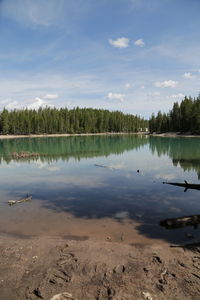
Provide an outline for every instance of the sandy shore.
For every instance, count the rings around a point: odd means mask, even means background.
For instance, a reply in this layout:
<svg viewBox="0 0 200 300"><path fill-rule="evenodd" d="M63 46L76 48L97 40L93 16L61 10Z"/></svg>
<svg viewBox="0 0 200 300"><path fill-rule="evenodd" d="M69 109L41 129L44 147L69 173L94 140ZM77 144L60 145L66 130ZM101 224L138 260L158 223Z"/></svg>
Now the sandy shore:
<svg viewBox="0 0 200 300"><path fill-rule="evenodd" d="M113 135L144 135L149 133L140 132L138 133L130 133L120 132L116 133L114 132L112 133L108 132L106 133L96 133L72 134L39 134L21 135L0 135L0 139L7 139L24 138L30 138L55 137L61 137L78 136L96 136Z"/></svg>
<svg viewBox="0 0 200 300"><path fill-rule="evenodd" d="M190 247L172 247L166 244L151 244L147 245L138 243L134 244L127 244L123 242L114 242L110 240L101 241L92 239L86 240L65 239L61 237L44 236L21 239L1 234L0 243L0 283L1 299L18 300L22 300L27 299L32 300L43 299L47 300L54 299L61 300L66 299L87 300L102 299L115 300L134 300L143 299L164 300L168 299L173 300L196 300L200 298L200 248L196 246ZM56 298L52 296L65 293L65 298L60 296Z"/></svg>
<svg viewBox="0 0 200 300"><path fill-rule="evenodd" d="M21 135L0 135L0 139L7 139L26 138L34 138L53 137L61 137L80 136L92 136L119 135L145 135L161 137L175 137L200 138L200 135L184 134L171 132L165 133L159 133L161 134L155 133L150 134L147 132L129 133L120 132L116 133L112 132L114 133L106 132L108 133L98 133L70 134L39 134Z"/></svg>

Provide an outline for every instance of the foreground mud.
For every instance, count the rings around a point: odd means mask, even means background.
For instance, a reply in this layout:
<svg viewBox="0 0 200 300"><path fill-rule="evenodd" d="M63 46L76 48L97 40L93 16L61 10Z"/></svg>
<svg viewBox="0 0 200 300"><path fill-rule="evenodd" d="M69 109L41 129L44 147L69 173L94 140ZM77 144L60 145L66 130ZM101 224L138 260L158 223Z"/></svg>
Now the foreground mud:
<svg viewBox="0 0 200 300"><path fill-rule="evenodd" d="M143 244L129 245L107 241L103 242L87 240L87 241L64 240L59 238L49 238L45 237L26 239L21 239L2 237L0 241L0 289L1 299L17 300L30 299L28 300L42 299L49 300L55 295L66 292L65 296L54 297L53 299L63 299L94 300L109 299L107 300L144 299L152 300L161 299L179 299L183 300L194 299L200 299L200 248L197 246L191 248L171 247L164 245L141 245Z"/></svg>

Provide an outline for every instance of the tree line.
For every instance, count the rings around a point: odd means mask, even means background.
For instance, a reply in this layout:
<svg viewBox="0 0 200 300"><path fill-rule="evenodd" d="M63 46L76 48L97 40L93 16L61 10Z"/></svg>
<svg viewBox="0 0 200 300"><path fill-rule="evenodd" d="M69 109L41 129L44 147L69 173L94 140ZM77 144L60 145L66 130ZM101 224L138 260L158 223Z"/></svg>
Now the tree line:
<svg viewBox="0 0 200 300"><path fill-rule="evenodd" d="M157 115L152 114L152 115L149 121L149 129L151 133L154 132L160 133L167 132L189 132L195 134L200 134L200 95L196 98L186 97L182 100L180 104L178 102L174 102L172 110L169 111L169 113L161 113L161 111L158 111Z"/></svg>
<svg viewBox="0 0 200 300"><path fill-rule="evenodd" d="M11 134L15 135L26 134L42 134L71 133L69 134L78 133L91 133L114 132L137 132L145 130L148 126L148 121L136 115L127 114L117 111L110 112L110 111L102 109L82 108L77 107L72 109L62 108L54 108L47 107L36 109L29 109L13 110L9 111L4 108L0 115L0 134Z"/></svg>

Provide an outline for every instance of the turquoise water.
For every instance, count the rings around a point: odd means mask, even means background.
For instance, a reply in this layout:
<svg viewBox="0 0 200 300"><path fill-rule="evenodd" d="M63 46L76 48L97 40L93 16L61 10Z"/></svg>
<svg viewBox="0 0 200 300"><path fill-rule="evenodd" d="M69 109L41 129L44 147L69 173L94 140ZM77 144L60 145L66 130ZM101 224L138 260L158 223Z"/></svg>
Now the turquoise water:
<svg viewBox="0 0 200 300"><path fill-rule="evenodd" d="M160 226L160 221L166 218L174 218L183 216L200 214L200 190L188 190L184 193L184 188L162 184L163 181L170 182L182 182L186 180L191 183L200 183L200 138L167 138L132 135L114 135L112 136L90 136L35 138L28 138L0 140L0 212L2 220L5 216L20 224L19 209L23 210L26 204L18 206L17 208L8 206L7 201L11 199L18 199L28 194L32 195L33 201L38 201L38 206L33 209L49 211L65 212L78 219L97 220L108 218L120 223L124 219L137 222L137 229L140 235L156 239L161 239L171 242L183 242L188 241L188 235L192 235L195 242L200 237L198 228L188 227L168 230ZM13 159L11 155L14 151L18 152L22 151L37 152L41 156L28 159Z"/></svg>

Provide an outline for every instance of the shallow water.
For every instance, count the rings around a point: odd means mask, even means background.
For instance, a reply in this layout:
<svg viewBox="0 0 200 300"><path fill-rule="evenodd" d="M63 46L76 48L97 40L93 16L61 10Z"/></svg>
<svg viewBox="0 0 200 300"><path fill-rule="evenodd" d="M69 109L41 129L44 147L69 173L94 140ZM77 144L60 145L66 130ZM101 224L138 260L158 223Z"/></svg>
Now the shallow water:
<svg viewBox="0 0 200 300"><path fill-rule="evenodd" d="M199 229L191 226L172 230L168 230L160 226L160 221L164 219L200 214L200 190L188 190L184 193L184 188L162 184L163 181L174 182L181 182L200 183L198 177L200 173L200 138L172 138L152 137L133 135L114 135L112 136L91 136L31 138L0 140L0 233L14 235L27 238L36 235L61 235L67 238L78 239L96 238L101 239L109 239L131 243L150 242L155 240L176 243L199 241L200 233ZM18 152L22 151L37 152L41 156L29 159L13 159L11 155L14 151ZM7 200L17 200L29 193L33 198L31 202L17 204L12 206L8 206Z"/></svg>

